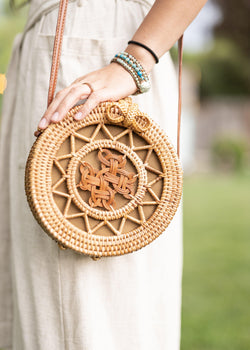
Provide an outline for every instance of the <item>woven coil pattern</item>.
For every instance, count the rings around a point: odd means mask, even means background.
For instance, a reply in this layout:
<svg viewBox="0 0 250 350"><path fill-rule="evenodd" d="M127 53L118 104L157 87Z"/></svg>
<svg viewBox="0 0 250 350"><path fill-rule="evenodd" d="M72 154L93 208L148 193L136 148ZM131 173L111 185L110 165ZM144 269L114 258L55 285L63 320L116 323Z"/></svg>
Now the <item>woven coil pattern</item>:
<svg viewBox="0 0 250 350"><path fill-rule="evenodd" d="M25 191L29 205L34 216L45 232L50 236L63 248L69 248L79 253L85 254L95 258L121 255L133 252L145 246L154 240L166 229L176 212L181 199L183 182L183 174L180 162L175 149L165 132L150 118L144 113L140 112L137 104L133 103L131 98L126 98L114 103L109 101L101 103L85 118L80 121L74 120L73 115L80 109L81 105L73 107L67 114L61 122L49 125L33 144L26 163L25 176ZM104 149L109 150L105 153L121 155L130 164L130 168L119 172L124 175L135 173L136 181L131 181L129 187L134 186L132 191L126 197L126 202L119 205L122 190L117 189L115 196L118 207L101 208L90 204L91 188L86 193L88 200L83 195L84 191L78 186L81 175L79 168L81 164L88 164L93 167L84 159L93 152L97 152ZM150 157L154 154L160 166L156 168L150 164ZM63 154L62 145L67 141L70 147L70 151ZM103 180L95 180L94 174L100 173L101 165L90 179L96 184ZM105 168L107 179L113 179L113 173ZM63 199L65 203L61 208L57 202L57 198ZM53 179L53 172L55 167L60 176ZM83 226L75 225L73 220L82 220ZM76 140L83 141L82 146L77 150ZM111 133L115 124L118 130L116 134ZM93 131L91 135L87 135L87 131L91 126ZM154 187L157 183L162 185L156 191ZM61 161L68 161L67 166L63 167ZM104 188L114 188L111 182ZM139 152L145 152L145 156L141 157ZM70 211L71 206L75 207L74 211ZM137 216L131 215L137 210ZM135 139L141 141L137 145ZM124 136L128 137L124 143ZM64 191L60 188L64 184ZM152 176L149 180L149 171ZM148 201L149 195L153 198ZM92 224L95 219L97 224ZM102 136L98 136L102 130ZM120 159L118 155L115 159Z"/></svg>

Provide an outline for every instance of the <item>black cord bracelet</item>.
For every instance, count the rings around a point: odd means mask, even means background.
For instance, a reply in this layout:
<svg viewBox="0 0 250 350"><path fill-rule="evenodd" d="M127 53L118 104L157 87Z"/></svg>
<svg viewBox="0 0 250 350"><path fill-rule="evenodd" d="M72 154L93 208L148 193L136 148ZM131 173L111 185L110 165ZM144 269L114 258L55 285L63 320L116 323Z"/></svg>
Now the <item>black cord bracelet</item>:
<svg viewBox="0 0 250 350"><path fill-rule="evenodd" d="M143 44L139 42L132 40L128 41L128 44L135 44L144 48L150 52L153 56L157 64L159 61L159 59L155 53L150 48Z"/></svg>

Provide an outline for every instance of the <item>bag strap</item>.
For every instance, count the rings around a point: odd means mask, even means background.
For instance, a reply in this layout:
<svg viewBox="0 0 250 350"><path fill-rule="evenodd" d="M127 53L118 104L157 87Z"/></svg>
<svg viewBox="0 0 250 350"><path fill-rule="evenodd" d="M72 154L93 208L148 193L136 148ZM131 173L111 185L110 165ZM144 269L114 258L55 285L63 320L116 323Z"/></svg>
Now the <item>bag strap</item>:
<svg viewBox="0 0 250 350"><path fill-rule="evenodd" d="M68 0L60 0L59 10L58 15L57 22L56 31L53 50L52 63L50 77L48 96L47 108L53 100L56 87L60 59L62 44L64 29L65 25L66 11L67 13ZM178 60L179 64L178 71L178 114L177 137L177 154L180 158L180 134L181 118L182 96L182 68L183 46L183 34L178 41Z"/></svg>
<svg viewBox="0 0 250 350"><path fill-rule="evenodd" d="M53 100L56 87L57 79L58 75L58 71L60 59L62 44L64 29L65 25L66 11L67 13L68 0L60 0L58 16L57 21L56 32L54 42L52 61L48 94L47 107L49 106L52 101Z"/></svg>
<svg viewBox="0 0 250 350"><path fill-rule="evenodd" d="M180 132L181 120L182 100L182 68L183 48L183 33L182 35L178 41L178 112L177 131L177 154L180 159Z"/></svg>

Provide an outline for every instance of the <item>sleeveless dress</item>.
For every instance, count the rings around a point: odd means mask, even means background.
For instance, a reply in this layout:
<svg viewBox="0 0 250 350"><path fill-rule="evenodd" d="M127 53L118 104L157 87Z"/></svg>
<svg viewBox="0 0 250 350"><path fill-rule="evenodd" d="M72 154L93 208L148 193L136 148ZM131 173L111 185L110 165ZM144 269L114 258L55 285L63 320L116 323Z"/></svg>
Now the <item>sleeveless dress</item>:
<svg viewBox="0 0 250 350"><path fill-rule="evenodd" d="M0 153L0 184L1 188L0 205L1 222L0 229L0 267L1 271L0 298L0 348L10 348L14 350L153 350L178 350L180 345L182 258L182 201L173 220L164 233L149 245L134 253L95 261L86 256L77 254L70 250L62 251L52 239L45 234L32 215L25 196L24 183L25 164L31 147L35 139L33 134L46 107L52 53L59 0L32 0L25 29L15 37L7 73L7 86L3 98ZM124 49L155 1L139 0L70 0L68 8L56 92L69 85L78 77L107 65L115 54ZM164 128L176 148L177 120L177 84L176 73L169 52L163 55L150 74L152 86L150 92L132 97L144 111Z"/></svg>

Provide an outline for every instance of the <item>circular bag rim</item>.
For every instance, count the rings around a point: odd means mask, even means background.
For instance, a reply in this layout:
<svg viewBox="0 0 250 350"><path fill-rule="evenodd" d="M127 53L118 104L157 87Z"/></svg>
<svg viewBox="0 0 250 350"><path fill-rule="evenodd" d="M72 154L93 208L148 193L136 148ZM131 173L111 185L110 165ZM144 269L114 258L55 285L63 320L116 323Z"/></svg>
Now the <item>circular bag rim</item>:
<svg viewBox="0 0 250 350"><path fill-rule="evenodd" d="M133 252L147 245L164 232L172 220L178 208L182 196L183 174L181 164L174 147L168 136L155 121L151 119L151 125L149 129L140 133L133 130L151 144L160 161L164 174L161 198L156 209L147 221L132 231L118 235L108 236L92 235L82 230L66 220L54 201L51 190L52 180L50 175L53 164L53 158L63 141L67 138L74 132L86 126L100 123L107 124L112 124L107 120L106 109L111 102L107 101L101 103L90 112L83 120L77 121L72 117L78 112L82 105L78 105L72 108L60 122L50 124L40 135L35 141L28 156L25 169L25 191L30 208L35 218L45 232L61 246L92 257L115 256Z"/></svg>

